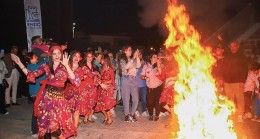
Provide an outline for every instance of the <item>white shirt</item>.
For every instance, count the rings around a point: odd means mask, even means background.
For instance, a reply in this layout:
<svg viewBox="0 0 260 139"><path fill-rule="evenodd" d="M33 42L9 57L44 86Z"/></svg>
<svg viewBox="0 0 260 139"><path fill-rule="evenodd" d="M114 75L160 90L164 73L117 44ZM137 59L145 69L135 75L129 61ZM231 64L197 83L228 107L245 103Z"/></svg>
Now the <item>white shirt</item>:
<svg viewBox="0 0 260 139"><path fill-rule="evenodd" d="M156 75L160 73L158 73L158 69L156 66L154 69L150 63L148 63L144 65L141 75L146 76L146 83L149 88L156 88L162 84L163 82L159 79L158 78Z"/></svg>
<svg viewBox="0 0 260 139"><path fill-rule="evenodd" d="M126 61L122 59L120 61L121 66L122 70L122 75L125 75L136 76L136 74L141 65L140 60L139 58L134 59L136 60L128 59L128 60L127 64Z"/></svg>
<svg viewBox="0 0 260 139"><path fill-rule="evenodd" d="M5 74L9 73L8 72L6 68L5 64L1 59L0 61L0 72L1 70L0 75L0 84L2 84L2 80L5 78Z"/></svg>

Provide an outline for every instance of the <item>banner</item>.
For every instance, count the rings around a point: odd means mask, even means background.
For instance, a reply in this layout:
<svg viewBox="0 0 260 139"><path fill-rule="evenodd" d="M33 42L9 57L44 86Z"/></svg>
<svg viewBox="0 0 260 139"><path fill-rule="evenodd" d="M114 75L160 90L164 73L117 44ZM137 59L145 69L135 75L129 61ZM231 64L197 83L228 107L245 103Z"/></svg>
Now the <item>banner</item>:
<svg viewBox="0 0 260 139"><path fill-rule="evenodd" d="M40 0L24 0L25 17L26 27L27 36L28 48L29 53L31 50L31 43L32 45L31 38L34 36L39 35L37 36L42 36L42 28L41 15Z"/></svg>

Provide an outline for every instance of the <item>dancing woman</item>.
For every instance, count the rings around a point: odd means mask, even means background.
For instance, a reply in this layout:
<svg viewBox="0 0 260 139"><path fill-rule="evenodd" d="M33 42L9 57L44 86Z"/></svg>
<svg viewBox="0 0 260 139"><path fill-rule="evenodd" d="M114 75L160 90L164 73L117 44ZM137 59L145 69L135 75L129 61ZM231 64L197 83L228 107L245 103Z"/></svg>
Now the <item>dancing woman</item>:
<svg viewBox="0 0 260 139"><path fill-rule="evenodd" d="M27 82L35 82L35 78L45 73L46 75L46 79L43 83L41 88L37 96L35 104L36 106L38 103L37 109L35 113L38 117L37 116L39 130L38 133L39 138L50 139L52 135L57 137L61 139L67 138L71 136L76 135L76 129L74 125L73 126L72 116L71 112L68 106L67 102L64 97L64 85L65 81L69 78L71 82L77 84L75 85L80 85L80 80L75 75L68 64L69 58L68 54L66 52L63 56L61 46L52 46L49 51L49 62L40 66L38 69L33 72L29 71L21 62L17 56L13 55L12 56L13 61L18 65L27 76Z"/></svg>
<svg viewBox="0 0 260 139"><path fill-rule="evenodd" d="M72 113L73 113L73 118L74 126L77 127L80 122L79 119L80 119L79 110L80 105L79 104L79 97L81 97L81 89L76 85L70 82L68 82L66 86L65 93L65 98L68 102L68 104ZM72 51L70 54L69 65L74 73L78 77L82 80L83 80L83 72L80 66L79 65L80 59L81 61L81 56L80 52L76 51Z"/></svg>
<svg viewBox="0 0 260 139"><path fill-rule="evenodd" d="M94 70L93 59L94 57L92 52L89 52L85 54L85 58L84 58L82 70L84 74L84 79L81 84L81 95L79 99L80 107L80 111L79 109L80 115L85 115L84 122L85 124L90 123L94 123L95 121L91 119L97 102L98 95L97 91L97 87L100 85L101 88L106 89L107 86L104 84L100 82L100 76L99 72Z"/></svg>
<svg viewBox="0 0 260 139"><path fill-rule="evenodd" d="M175 60L173 56L173 52L169 51L166 51L166 57L165 66L162 70L163 75L165 79L163 91L162 90L161 96L159 101L161 106L165 109L170 113L171 113L171 116L175 116L173 115L174 97L175 92L174 89L174 85L177 79L178 69L178 64L176 60Z"/></svg>
<svg viewBox="0 0 260 139"><path fill-rule="evenodd" d="M116 100L114 96L114 90L116 86L115 84L115 80L113 67L111 61L108 59L110 58L106 56L102 61L101 75L101 82L99 82L107 85L107 88L105 89L100 88L102 87L98 87L98 93L99 93L96 107L95 108L95 109L97 112L102 111L103 115L104 113L105 118L103 122L106 125L111 125L113 121L112 118L110 110L116 105Z"/></svg>

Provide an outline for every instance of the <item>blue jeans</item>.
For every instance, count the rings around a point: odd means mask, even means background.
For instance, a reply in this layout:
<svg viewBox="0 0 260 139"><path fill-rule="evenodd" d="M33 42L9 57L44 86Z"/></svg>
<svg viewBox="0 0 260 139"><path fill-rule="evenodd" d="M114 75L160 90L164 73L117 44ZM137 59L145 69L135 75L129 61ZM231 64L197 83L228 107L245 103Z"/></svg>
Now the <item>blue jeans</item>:
<svg viewBox="0 0 260 139"><path fill-rule="evenodd" d="M37 134L38 132L38 126L37 121L37 117L34 116L34 111L33 111L31 123L31 128L32 134ZM36 97L32 97L33 105L36 99Z"/></svg>
<svg viewBox="0 0 260 139"><path fill-rule="evenodd" d="M260 116L260 99L258 99L258 95L255 95L254 98L254 112L255 116Z"/></svg>
<svg viewBox="0 0 260 139"><path fill-rule="evenodd" d="M129 114L134 115L137 109L138 105L139 98L139 94L137 84L136 78L134 77L124 76L124 74L121 78L121 90L123 103L124 113L125 116ZM132 98L132 106L130 111L129 109L130 99L130 95Z"/></svg>
<svg viewBox="0 0 260 139"><path fill-rule="evenodd" d="M137 88L139 89L139 94L141 101L141 111L142 113L146 111L147 109L146 103L147 99L146 95L147 93L147 87L145 86L146 87L141 87Z"/></svg>

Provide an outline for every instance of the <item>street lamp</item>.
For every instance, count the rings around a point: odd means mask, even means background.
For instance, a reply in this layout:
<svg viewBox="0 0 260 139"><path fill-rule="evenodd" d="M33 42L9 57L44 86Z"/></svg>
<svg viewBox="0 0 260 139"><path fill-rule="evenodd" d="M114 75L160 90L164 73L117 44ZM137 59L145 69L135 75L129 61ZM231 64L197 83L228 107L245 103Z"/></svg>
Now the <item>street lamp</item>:
<svg viewBox="0 0 260 139"><path fill-rule="evenodd" d="M74 35L76 23L73 23L72 26L73 38L73 40L75 36Z"/></svg>

